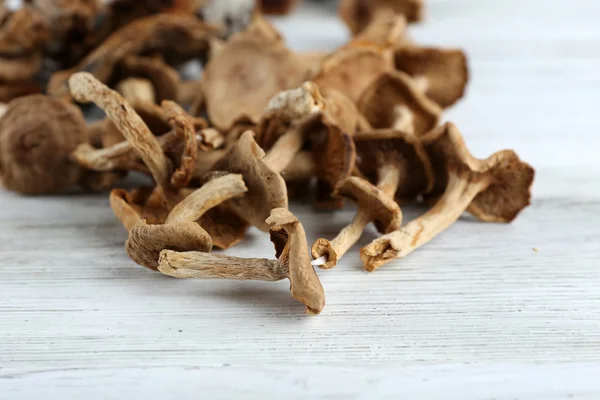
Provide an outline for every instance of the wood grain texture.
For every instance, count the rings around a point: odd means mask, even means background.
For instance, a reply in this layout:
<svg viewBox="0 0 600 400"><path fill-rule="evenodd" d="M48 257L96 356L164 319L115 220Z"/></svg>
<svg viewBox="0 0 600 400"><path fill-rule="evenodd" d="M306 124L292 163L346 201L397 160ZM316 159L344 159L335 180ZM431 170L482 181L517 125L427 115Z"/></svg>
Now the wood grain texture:
<svg viewBox="0 0 600 400"><path fill-rule="evenodd" d="M469 52L472 75L466 98L444 116L459 125L474 155L484 157L501 148L512 148L538 169L533 204L511 225L482 224L467 216L445 233L407 258L369 274L361 271L357 245L333 271L319 271L327 297L327 306L320 317L304 317L302 305L290 298L288 283L200 281L172 279L133 265L123 249L127 234L109 208L107 195L84 195L24 199L10 193L0 192L0 387L1 398L20 399L78 397L92 399L143 398L179 399L197 397L200 387L207 398L354 398L378 397L445 399L600 399L600 233L600 119L596 118L600 95L600 25L596 22L600 6L597 1L525 0L429 0L427 20L411 32L419 42L463 47ZM291 20L278 23L297 49L333 48L343 42L345 32L341 24L307 6ZM292 204L312 241L320 236L331 238L354 216L353 208L332 215L315 213L307 206ZM274 257L268 235L253 229L247 241L226 254L249 257ZM358 245L364 245L376 236L372 227ZM405 209L406 222L422 210Z"/></svg>

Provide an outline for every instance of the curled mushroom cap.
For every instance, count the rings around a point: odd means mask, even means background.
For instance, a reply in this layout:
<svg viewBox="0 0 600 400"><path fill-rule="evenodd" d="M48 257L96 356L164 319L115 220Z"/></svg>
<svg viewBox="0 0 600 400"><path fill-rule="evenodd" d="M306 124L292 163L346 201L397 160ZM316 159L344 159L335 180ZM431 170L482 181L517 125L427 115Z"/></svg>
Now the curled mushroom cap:
<svg viewBox="0 0 600 400"><path fill-rule="evenodd" d="M167 64L161 58L153 57L128 56L118 65L116 77L115 81L121 81L127 78L131 78L146 79L151 83L155 97L155 102L159 104L165 100L177 100L180 83L180 78L177 70Z"/></svg>
<svg viewBox="0 0 600 400"><path fill-rule="evenodd" d="M262 19L258 19L248 29L233 36L217 54L213 55L206 66L203 77L203 91L208 116L215 127L222 130L229 130L237 121L244 119L257 123L270 99L280 91L298 86L305 80L309 73L308 66L294 53L287 48L276 31L268 27Z"/></svg>
<svg viewBox="0 0 600 400"><path fill-rule="evenodd" d="M484 221L499 222L511 222L530 202L530 191L534 176L533 168L521 161L512 150L501 151L484 160L478 160L469 153L457 128L449 123L427 134L423 141L437 171L445 175L445 191L431 210L398 230L380 237L361 249L361 258L367 270L372 271L395 259L404 257L438 235L458 220L465 210L469 209L473 214Z"/></svg>
<svg viewBox="0 0 600 400"><path fill-rule="evenodd" d="M0 54L3 56L17 56L41 50L51 36L47 22L37 9L28 6L24 6L14 11L4 10L3 15L0 15L2 21L0 25Z"/></svg>
<svg viewBox="0 0 600 400"><path fill-rule="evenodd" d="M71 75L79 71L84 71L92 74L102 82L107 82L112 75L116 66L128 56L157 52L163 54L166 58L174 56L183 60L197 57L208 50L208 41L210 37L219 34L219 28L204 23L191 15L171 14L160 14L132 22L114 33L72 69L62 71L53 75L48 85L48 93L66 99L71 99L68 85L68 81Z"/></svg>
<svg viewBox="0 0 600 400"><path fill-rule="evenodd" d="M77 146L87 141L85 121L80 111L75 107L43 95L31 95L11 101L4 115L0 120L0 175L3 187L24 194L48 194L61 192L73 186L81 175L81 168L70 159L70 155Z"/></svg>
<svg viewBox="0 0 600 400"><path fill-rule="evenodd" d="M385 11L392 14L394 13L404 15L408 22L413 22L420 21L423 16L423 0L341 0L339 4L339 15L349 27L353 34L357 34L363 31L371 22L378 12Z"/></svg>
<svg viewBox="0 0 600 400"><path fill-rule="evenodd" d="M216 171L225 171L242 174L248 190L245 196L233 199L227 203L231 210L250 223L263 231L267 231L270 227L264 222L273 208L287 208L288 204L286 184L281 175L268 167L262 160L264 152L254 140L254 134L250 131L246 131L226 155L215 164L212 169Z"/></svg>
<svg viewBox="0 0 600 400"><path fill-rule="evenodd" d="M395 54L395 64L397 69L411 76L428 97L444 108L450 106L463 97L469 77L468 65L466 55L462 50L456 49L424 48L413 46L403 46L396 49Z"/></svg>
<svg viewBox="0 0 600 400"><path fill-rule="evenodd" d="M409 76L398 71L382 75L378 80L374 82L364 91L358 104L358 108L371 124L375 128L379 129L392 128L405 131L419 136L432 129L437 125L441 114L441 108L417 89Z"/></svg>
<svg viewBox="0 0 600 400"><path fill-rule="evenodd" d="M415 136L400 130L383 129L358 133L353 137L357 151L357 165L360 171L373 181L377 181L379 186L386 194L407 200L413 200L420 194L427 193L432 190L435 179L433 168L424 146Z"/></svg>
<svg viewBox="0 0 600 400"><path fill-rule="evenodd" d="M312 256L316 259L323 257L323 268L328 269L334 267L342 256L359 240L366 226L372 221L380 232L388 233L400 228L402 221L402 212L394 199L367 181L358 177L350 177L340 182L336 191L337 195L348 198L357 203L359 210L351 224L346 227L331 241L321 238L314 243L312 249Z"/></svg>
<svg viewBox="0 0 600 400"><path fill-rule="evenodd" d="M319 314L325 306L325 297L322 285L311 263L305 232L302 225L295 216L286 209L278 208L272 210L270 217L266 221L270 226L271 239L275 246L276 256L288 272L291 293L294 298L306 305L306 312L310 314Z"/></svg>

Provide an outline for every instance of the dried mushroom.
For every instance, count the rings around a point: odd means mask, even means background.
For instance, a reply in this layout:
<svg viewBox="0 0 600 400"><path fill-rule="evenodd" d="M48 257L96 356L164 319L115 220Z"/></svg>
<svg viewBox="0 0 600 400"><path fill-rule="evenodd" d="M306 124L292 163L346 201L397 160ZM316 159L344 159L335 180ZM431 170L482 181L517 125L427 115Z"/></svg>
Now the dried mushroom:
<svg viewBox="0 0 600 400"><path fill-rule="evenodd" d="M282 15L287 14L296 6L302 1L300 0L258 0L259 5L262 12L266 14L271 14Z"/></svg>
<svg viewBox="0 0 600 400"><path fill-rule="evenodd" d="M212 55L205 68L202 80L203 94L207 113L212 124L220 130L227 131L238 121L245 120L257 123L270 99L279 92L300 85L309 75L308 65L297 55L287 48L277 31L261 18L257 18L248 29L231 37L221 50Z"/></svg>
<svg viewBox="0 0 600 400"><path fill-rule="evenodd" d="M353 34L358 34L368 27L377 14L384 12L392 14L400 14L404 16L408 22L416 22L421 20L423 16L423 0L341 0L339 4L339 15L346 23Z"/></svg>
<svg viewBox="0 0 600 400"><path fill-rule="evenodd" d="M423 142L432 159L437 172L446 183L445 191L430 211L410 222L399 230L380 237L361 249L361 258L367 270L372 271L395 259L404 257L431 240L450 226L467 210L480 219L489 222L511 222L523 208L530 204L530 191L534 176L534 169L519 159L512 150L501 151L484 160L475 159L468 151L460 133L453 124L449 123L433 131L423 138Z"/></svg>
<svg viewBox="0 0 600 400"><path fill-rule="evenodd" d="M124 80L131 79L143 80L149 84L152 89L153 96L145 101L159 104L165 100L176 100L180 97L178 92L181 84L179 74L176 69L164 62L161 58L156 57L128 56L120 63L116 69L115 77L110 79L114 82L123 82Z"/></svg>
<svg viewBox="0 0 600 400"><path fill-rule="evenodd" d="M147 224L145 220L139 219L131 229L125 247L130 257L139 264L151 269L157 269L160 252L166 249L178 251L196 251L207 252L212 249L212 241L210 235L196 222L210 209L234 197L241 195L247 191L241 175L226 174L208 182L185 198L171 210L163 224Z"/></svg>
<svg viewBox="0 0 600 400"><path fill-rule="evenodd" d="M374 128L379 129L391 128L420 136L437 126L441 113L440 107L416 88L409 76L400 71L387 73L371 84L363 93L359 101L358 108Z"/></svg>
<svg viewBox="0 0 600 400"><path fill-rule="evenodd" d="M161 14L137 20L117 31L108 38L98 47L73 68L59 72L53 75L48 85L48 92L56 96L67 99L71 98L68 85L69 77L80 70L93 74L95 78L106 83L111 77L115 68L128 56L157 52L162 53L166 56L177 56L178 60L184 60L198 57L208 50L208 39L212 36L219 34L219 29L204 23L193 16L176 14Z"/></svg>
<svg viewBox="0 0 600 400"><path fill-rule="evenodd" d="M2 10L2 15L0 15L0 58L9 57L13 58L29 54L41 52L46 44L50 37L50 30L47 22L41 14L32 7L24 6L14 11Z"/></svg>
<svg viewBox="0 0 600 400"><path fill-rule="evenodd" d="M373 221L380 232L387 233L394 231L400 228L402 221L402 213L398 205L393 198L380 189L374 186L367 181L358 177L351 177L341 181L336 190L336 194L350 199L356 202L359 208L352 222L347 226L331 241L321 238L314 243L312 249L312 256L316 260L315 264L320 265L327 269L334 267L342 256L359 240L366 226Z"/></svg>
<svg viewBox="0 0 600 400"><path fill-rule="evenodd" d="M413 46L401 46L395 50L395 64L397 69L411 76L416 83L418 88L443 108L447 108L463 97L469 77L467 58L463 50L455 49L428 48Z"/></svg>
<svg viewBox="0 0 600 400"><path fill-rule="evenodd" d="M306 237L303 227L296 217L285 209L274 209L267 221L271 228L271 238L275 246L277 260L241 258L197 252L180 253L173 251L166 250L161 253L158 270L164 274L178 278L215 279L278 281L286 278L290 279L290 290L293 297L305 305L307 314L319 314L325 306L324 290L312 265L308 254Z"/></svg>

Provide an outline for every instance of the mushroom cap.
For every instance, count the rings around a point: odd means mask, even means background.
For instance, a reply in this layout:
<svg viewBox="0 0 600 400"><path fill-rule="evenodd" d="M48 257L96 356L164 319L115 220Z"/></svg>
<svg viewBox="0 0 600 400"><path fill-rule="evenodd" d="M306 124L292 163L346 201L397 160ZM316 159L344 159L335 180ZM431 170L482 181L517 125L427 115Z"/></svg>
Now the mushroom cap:
<svg viewBox="0 0 600 400"><path fill-rule="evenodd" d="M218 53L212 56L205 68L203 78L203 92L205 97L207 113L212 124L217 128L225 131L232 127L239 119L246 119L257 123L271 98L283 90L297 87L306 79L309 73L308 65L297 55L287 48L278 35L259 26L262 22L255 22L248 29L233 36Z"/></svg>
<svg viewBox="0 0 600 400"><path fill-rule="evenodd" d="M390 129L382 129L357 134L353 137L357 152L357 165L360 171L368 176L374 182L377 178L378 169L390 163L397 163L398 167L402 169L402 182L396 193L396 197L403 199L413 199L420 194L429 192L433 188L435 177L432 164L421 141L414 136L403 131Z"/></svg>
<svg viewBox="0 0 600 400"><path fill-rule="evenodd" d="M229 208L239 216L263 231L269 231L269 225L264 222L274 208L287 208L288 204L286 184L282 177L267 166L262 160L265 153L254 140L254 135L252 131L246 131L233 146L229 152L212 167L212 171L227 171L242 174L248 190L245 196L232 199L227 202Z"/></svg>
<svg viewBox="0 0 600 400"><path fill-rule="evenodd" d="M438 105L416 89L410 77L403 72L395 71L381 76L378 80L374 82L364 91L358 104L358 108L375 129L384 129L393 127L397 115L395 111L398 107L406 107L411 113L413 121L415 135L419 136L429 131L437 125L442 111Z"/></svg>
<svg viewBox="0 0 600 400"><path fill-rule="evenodd" d="M164 100L176 100L178 97L178 90L180 83L180 79L178 71L167 64L160 58L154 57L128 56L119 65L118 79L116 81L122 80L128 77L134 77L147 79L151 82L156 94L156 100L159 104Z"/></svg>
<svg viewBox="0 0 600 400"><path fill-rule="evenodd" d="M164 224L170 211L170 208L158 188L137 188L130 191L122 189L113 189L109 197L111 208L116 216L128 231L141 219L148 221L151 224Z"/></svg>
<svg viewBox="0 0 600 400"><path fill-rule="evenodd" d="M212 248L212 243L210 235L196 222L180 222L169 224L148 225L144 219L137 222L130 231L128 239L125 246L130 258L137 263L147 268L154 270L158 270L158 261L161 251L165 249L182 252L190 251L209 252Z"/></svg>
<svg viewBox="0 0 600 400"><path fill-rule="evenodd" d="M400 208L393 198L387 195L381 190L367 181L358 177L349 177L340 182L336 190L336 195L351 199L358 204L359 209L369 213L378 231L382 233L389 233L400 228L402 221L402 213Z"/></svg>
<svg viewBox="0 0 600 400"><path fill-rule="evenodd" d="M383 50L373 46L350 46L338 50L326 58L322 65L321 70L313 79L316 84L323 89L332 89L342 93L348 97L352 102L356 103L359 99L366 88L383 75L394 70L393 59L393 55L391 51Z"/></svg>
<svg viewBox="0 0 600 400"><path fill-rule="evenodd" d="M42 69L43 65L43 58L41 53L32 53L16 58L0 58L0 81L12 82L23 81L31 81L37 76Z"/></svg>
<svg viewBox="0 0 600 400"><path fill-rule="evenodd" d="M510 222L516 218L520 211L530 204L531 194L531 188L535 175L535 170L528 164L520 160L516 153L511 150L499 151L483 161L473 157L466 147L463 137L457 127L449 122L424 136L423 142L432 161L436 175L436 185L433 194L441 194L448 180L448 169L450 165L469 173L471 179L486 179L490 182L488 187L475 197L468 210L472 214L483 221L490 222Z"/></svg>
<svg viewBox="0 0 600 400"><path fill-rule="evenodd" d="M264 14L275 15L283 15L287 14L295 7L299 4L301 0L259 0L260 9Z"/></svg>
<svg viewBox="0 0 600 400"><path fill-rule="evenodd" d="M368 27L378 10L388 9L394 13L404 15L409 22L415 22L420 21L423 17L423 0L341 0L338 7L338 11L340 16L348 26L353 34L358 34Z"/></svg>
<svg viewBox="0 0 600 400"><path fill-rule="evenodd" d="M197 221L206 231L212 238L213 246L224 250L234 246L244 239L249 224L243 219L233 212L225 205L221 204L209 210Z"/></svg>
<svg viewBox="0 0 600 400"><path fill-rule="evenodd" d="M372 129L369 123L359 111L356 105L345 94L333 89L322 89L324 100L324 117L328 124L335 124L339 126L342 131L346 132L352 136L357 132Z"/></svg>
<svg viewBox="0 0 600 400"><path fill-rule="evenodd" d="M70 159L70 154L81 144L87 142L87 132L84 119L79 109L73 106L43 95L31 95L11 101L4 115L0 120L0 175L3 185L8 189L24 194L48 194L61 192L76 184L81 175L81 168Z"/></svg>
<svg viewBox="0 0 600 400"><path fill-rule="evenodd" d="M14 99L25 96L30 95L37 94L41 93L41 87L37 82L33 81L18 81L14 82L0 82L0 103L7 103Z"/></svg>
<svg viewBox="0 0 600 400"><path fill-rule="evenodd" d="M425 94L443 108L447 108L463 97L469 78L467 56L461 49L424 48L413 46L403 46L396 49L395 54L395 64L397 69L415 78L422 77L428 79Z"/></svg>
<svg viewBox="0 0 600 400"><path fill-rule="evenodd" d="M14 56L37 51L42 49L50 37L50 30L47 22L37 9L28 6L24 6L14 11L3 10L1 17L2 23L0 30L0 53L4 56L10 55Z"/></svg>
<svg viewBox="0 0 600 400"><path fill-rule="evenodd" d="M311 262L308 252L308 244L303 226L293 214L284 208L275 208L271 213L266 222L271 226L270 233L276 252L276 256L287 271L290 282L290 291L295 299L305 304L307 314L319 314L325 306L325 297L323 288Z"/></svg>
<svg viewBox="0 0 600 400"><path fill-rule="evenodd" d="M384 48L395 47L405 40L404 36L406 32L407 24L405 16L401 14L396 14L387 9L376 10L372 14L371 19L367 27L354 37L349 44L349 46L364 45L370 45L379 46Z"/></svg>

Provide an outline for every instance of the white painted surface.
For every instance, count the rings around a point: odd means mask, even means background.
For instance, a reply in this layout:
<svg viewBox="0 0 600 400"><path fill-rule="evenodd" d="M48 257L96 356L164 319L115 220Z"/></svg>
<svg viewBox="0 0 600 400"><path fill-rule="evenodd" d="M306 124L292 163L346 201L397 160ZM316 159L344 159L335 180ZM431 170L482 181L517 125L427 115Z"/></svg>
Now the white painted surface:
<svg viewBox="0 0 600 400"><path fill-rule="evenodd" d="M444 235L411 256L369 275L361 270L356 248L332 271L320 271L328 303L323 315L309 319L289 296L287 283L177 281L146 271L129 261L122 247L126 234L111 213L106 196L24 198L0 192L0 399L235 398L325 398L530 399L600 399L600 121L597 116L600 99L600 5L594 0L563 1L557 0L430 0L427 22L411 31L420 42L465 47L471 57L472 79L467 98L446 115L460 126L473 152L481 157L501 148L514 148L538 169L533 205L512 225L481 224L466 217ZM281 25L295 48L333 48L344 41L343 25L307 9ZM352 209L333 215L315 214L306 206L293 205L312 239L322 235L330 237L351 218ZM253 230L247 242L229 253L244 256L271 256L272 248L266 236ZM361 243L374 238L372 229Z"/></svg>

